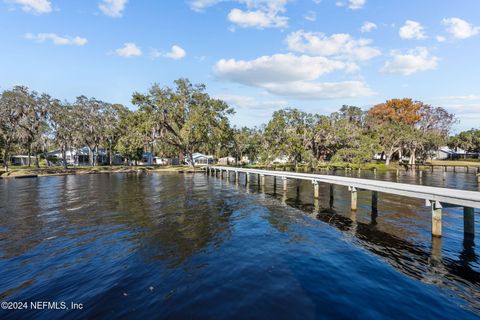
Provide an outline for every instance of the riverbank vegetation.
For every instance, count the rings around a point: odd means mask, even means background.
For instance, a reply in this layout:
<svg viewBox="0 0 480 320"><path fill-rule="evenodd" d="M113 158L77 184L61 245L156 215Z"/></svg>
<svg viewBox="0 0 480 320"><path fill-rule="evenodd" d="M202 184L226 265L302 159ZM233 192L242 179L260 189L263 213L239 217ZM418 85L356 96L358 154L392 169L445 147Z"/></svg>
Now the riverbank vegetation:
<svg viewBox="0 0 480 320"><path fill-rule="evenodd" d="M307 113L295 108L280 109L274 112L271 119L264 125L252 128L232 126L229 120L235 111L224 101L210 97L203 84L192 84L188 79L179 79L170 87L152 86L146 93L134 92L131 99L136 110L131 110L122 105L109 103L81 95L72 102L58 100L46 94L40 94L21 85L2 92L0 99L0 146L6 172L11 154L33 155L28 160L28 166L40 167L41 159L48 159L48 152L55 148L60 149L64 160L70 148L88 147L90 166L99 166L99 150L105 150L111 165L113 155L120 154L130 162L140 160L145 150L166 158L192 159L194 151L213 155L217 158L232 156L239 162L244 159L265 166L280 161L287 161L294 166L324 167L365 166L388 166L393 159L406 159L413 165L418 159L426 161L439 147L447 144L474 152L480 152L479 130L471 130L449 138L450 129L455 122L455 116L442 108L409 99L392 99L364 111L360 107L343 105L338 111L328 115ZM68 161L62 161L65 170Z"/></svg>

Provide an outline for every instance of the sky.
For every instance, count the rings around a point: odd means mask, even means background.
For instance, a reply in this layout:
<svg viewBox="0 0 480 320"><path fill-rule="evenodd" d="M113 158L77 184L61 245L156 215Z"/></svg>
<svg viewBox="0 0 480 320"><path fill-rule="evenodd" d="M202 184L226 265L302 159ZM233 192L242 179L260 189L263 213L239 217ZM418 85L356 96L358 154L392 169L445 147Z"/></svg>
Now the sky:
<svg viewBox="0 0 480 320"><path fill-rule="evenodd" d="M275 110L288 107L319 114L330 114L345 104L358 106L365 110L388 99L406 97L444 108L457 115L459 121L453 131L480 128L480 1L473 0L167 0L0 0L0 90L6 90L15 85L25 85L39 92L46 92L56 98L72 101L81 94L113 103L121 103L133 109L131 98L133 92L146 92L152 84L172 86L175 79L188 78L194 83L205 83L210 96L226 100L237 112L230 120L237 126L256 126L267 122Z"/></svg>

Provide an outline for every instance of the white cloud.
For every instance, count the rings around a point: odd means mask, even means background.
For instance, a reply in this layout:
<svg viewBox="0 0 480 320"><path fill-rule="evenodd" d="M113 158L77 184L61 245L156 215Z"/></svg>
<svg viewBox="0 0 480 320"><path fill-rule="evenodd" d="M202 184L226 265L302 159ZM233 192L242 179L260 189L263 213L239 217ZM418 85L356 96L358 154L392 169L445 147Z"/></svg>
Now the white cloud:
<svg viewBox="0 0 480 320"><path fill-rule="evenodd" d="M288 0L235 0L238 2L246 5L247 10L243 10L236 8L232 9L228 15L229 21L243 28L253 27L261 29L270 27L283 28L288 26L288 17L279 14L286 12L286 5Z"/></svg>
<svg viewBox="0 0 480 320"><path fill-rule="evenodd" d="M124 46L121 48L116 49L115 52L118 56L125 57L131 57L140 56L143 54L140 48L135 45L137 44L133 43L124 43Z"/></svg>
<svg viewBox="0 0 480 320"><path fill-rule="evenodd" d="M436 36L437 43L438 42L442 43L440 42L445 42L446 40L447 39L443 36L438 35L439 36Z"/></svg>
<svg viewBox="0 0 480 320"><path fill-rule="evenodd" d="M459 18L453 17L451 18L446 18L442 20L442 24L446 26L446 30L456 38L461 39L466 39L476 35L480 32L480 27L475 26L468 22Z"/></svg>
<svg viewBox="0 0 480 320"><path fill-rule="evenodd" d="M22 10L26 12L28 12L36 14L41 14L48 13L52 11L52 5L50 1L48 0L7 0L7 2L8 2L20 5Z"/></svg>
<svg viewBox="0 0 480 320"><path fill-rule="evenodd" d="M363 33L371 32L372 31L375 29L377 29L377 25L376 24L372 22L367 21L361 26L360 31Z"/></svg>
<svg viewBox="0 0 480 320"><path fill-rule="evenodd" d="M326 56L334 56L340 58L363 61L371 59L381 54L380 50L370 46L371 40L362 38L358 39L354 39L350 34L335 34L328 36L322 33L316 33L300 30L291 33L287 36L286 41L289 49L293 51L315 55Z"/></svg>
<svg viewBox="0 0 480 320"><path fill-rule="evenodd" d="M236 108L253 110L252 109L258 110L265 109L271 109L284 107L289 103L284 100L259 100L255 98L250 96L236 95L217 95L216 98L224 101Z"/></svg>
<svg viewBox="0 0 480 320"><path fill-rule="evenodd" d="M304 15L304 19L308 21L312 21L310 22L316 21L317 15L316 16L316 12L313 11L309 11Z"/></svg>
<svg viewBox="0 0 480 320"><path fill-rule="evenodd" d="M184 49L177 45L173 45L170 50L169 52L165 53L155 49L151 51L150 55L152 59L157 59L162 57L176 60L180 60L186 56L186 52Z"/></svg>
<svg viewBox="0 0 480 320"><path fill-rule="evenodd" d="M190 6L191 9L198 12L202 12L207 8L211 6L215 5L221 1L222 0L193 0L189 2Z"/></svg>
<svg viewBox="0 0 480 320"><path fill-rule="evenodd" d="M234 8L228 13L228 20L239 27L245 28L249 28L251 27L260 29L273 27L280 28L285 28L288 24L288 17L280 14L286 12L286 5L289 0L229 0L240 4L245 5L246 9ZM191 9L198 12L202 12L207 8L226 0L193 0L189 2Z"/></svg>
<svg viewBox="0 0 480 320"><path fill-rule="evenodd" d="M243 28L255 27L261 29L271 27L286 27L288 22L288 17L280 16L259 10L251 11L244 11L236 8L231 10L228 16L229 21Z"/></svg>
<svg viewBox="0 0 480 320"><path fill-rule="evenodd" d="M399 30L399 36L403 39L425 39L426 37L425 33L424 32L424 28L419 22L411 20L407 20L404 25Z"/></svg>
<svg viewBox="0 0 480 320"><path fill-rule="evenodd" d="M348 7L353 10L360 9L366 4L366 0L349 0L349 2Z"/></svg>
<svg viewBox="0 0 480 320"><path fill-rule="evenodd" d="M28 33L24 35L26 39L35 41L41 43L49 41L56 45L70 45L81 46L85 45L88 41L87 39L78 36L74 37L66 36L60 36L54 33L40 33L36 34Z"/></svg>
<svg viewBox="0 0 480 320"><path fill-rule="evenodd" d="M123 12L127 3L127 0L102 0L102 2L100 2L98 6L101 11L106 15L112 17L121 17L123 14Z"/></svg>
<svg viewBox="0 0 480 320"><path fill-rule="evenodd" d="M182 48L176 45L173 45L171 48L170 52L166 53L164 56L171 59L178 60L184 58L186 55L186 51Z"/></svg>
<svg viewBox="0 0 480 320"><path fill-rule="evenodd" d="M334 60L323 57L314 57L303 55L299 56L291 54L277 54L270 56L263 56L256 59L247 61L231 59L222 59L217 62L214 69L216 75L220 78L248 85L258 86L266 83L281 82L289 82L301 80L314 80L321 76L336 70L347 70L352 67L352 64Z"/></svg>
<svg viewBox="0 0 480 320"><path fill-rule="evenodd" d="M410 75L417 72L421 71L432 70L436 69L438 65L439 58L431 55L425 47L419 47L412 50L407 51L406 53L402 53L398 51L392 51L391 54L392 59L386 62L382 68L381 71L385 73L397 73L405 75Z"/></svg>
<svg viewBox="0 0 480 320"><path fill-rule="evenodd" d="M356 65L348 62L333 60L323 57L314 57L303 55L299 56L292 54L277 54L270 56L263 56L256 59L247 61L231 59L229 60L222 59L217 62L214 68L214 72L217 77L221 79L239 83L250 86L262 88L271 93L278 95L293 97L299 99L326 99L336 97L343 97L362 96L369 95L373 93L366 85L359 81L331 82L327 83L315 82L311 82L319 79L323 75L336 71L343 71L348 72L356 68Z"/></svg>
<svg viewBox="0 0 480 320"><path fill-rule="evenodd" d="M266 90L273 94L304 100L334 99L337 98L349 98L371 96L375 94L366 84L360 81L323 82L316 82L294 81L296 82L284 83L272 83L265 86Z"/></svg>

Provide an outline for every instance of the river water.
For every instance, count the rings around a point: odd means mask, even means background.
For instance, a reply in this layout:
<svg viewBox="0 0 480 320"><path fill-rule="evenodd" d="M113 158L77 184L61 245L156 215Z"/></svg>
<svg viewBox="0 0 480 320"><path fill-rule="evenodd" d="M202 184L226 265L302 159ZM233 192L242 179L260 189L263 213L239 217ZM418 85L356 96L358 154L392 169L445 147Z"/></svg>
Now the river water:
<svg viewBox="0 0 480 320"><path fill-rule="evenodd" d="M443 238L432 241L430 234L430 209L425 207L423 201L379 194L378 212L372 211L369 192L359 191L359 211L351 213L348 189L335 186L331 203L329 185L320 184L320 199L314 202L311 183L290 181L287 193L283 193L280 179L274 188L272 177L262 189L253 178L248 185L200 174L143 174L139 173L41 177L37 179L0 180L0 302L50 302L64 303L70 310L55 310L53 304L42 310L32 310L32 304L25 310L0 310L0 319L34 318L39 319L153 319L216 319L227 318L250 319L321 319L330 318L383 319L478 319L480 315L480 266L477 240L464 238L462 209L456 208L444 209ZM474 174L448 173L445 182L441 173L403 173L398 178L392 172L373 174L367 171L362 177L393 181L478 190ZM480 227L476 211L476 231Z"/></svg>

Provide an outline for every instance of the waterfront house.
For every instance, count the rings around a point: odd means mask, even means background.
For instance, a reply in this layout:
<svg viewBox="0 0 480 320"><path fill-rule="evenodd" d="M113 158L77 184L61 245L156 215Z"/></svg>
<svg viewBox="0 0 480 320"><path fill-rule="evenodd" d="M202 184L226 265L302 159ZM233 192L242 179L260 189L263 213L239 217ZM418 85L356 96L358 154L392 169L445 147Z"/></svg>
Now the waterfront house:
<svg viewBox="0 0 480 320"><path fill-rule="evenodd" d="M201 153L194 153L192 156L194 165L201 165L214 164L214 157L210 155L206 155ZM186 158L186 163L190 165L191 165L190 160L191 159Z"/></svg>
<svg viewBox="0 0 480 320"><path fill-rule="evenodd" d="M65 153L67 165L80 166L89 165L89 151L88 147L83 147L81 148L71 148L67 149ZM100 165L109 165L109 160L108 153L103 149L99 149L97 155L97 163ZM63 158L62 150L58 149L47 153L48 159L55 158L61 163ZM121 155L115 154L117 155L113 155L112 164L119 165L124 164L125 160Z"/></svg>
<svg viewBox="0 0 480 320"><path fill-rule="evenodd" d="M466 159L479 158L480 154L478 153L467 152L467 151L460 148L455 148L453 149L446 146L444 146L439 148L439 149L435 151L432 158L437 160L458 159Z"/></svg>

